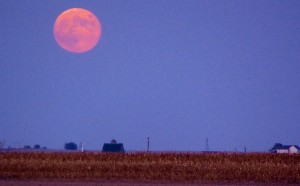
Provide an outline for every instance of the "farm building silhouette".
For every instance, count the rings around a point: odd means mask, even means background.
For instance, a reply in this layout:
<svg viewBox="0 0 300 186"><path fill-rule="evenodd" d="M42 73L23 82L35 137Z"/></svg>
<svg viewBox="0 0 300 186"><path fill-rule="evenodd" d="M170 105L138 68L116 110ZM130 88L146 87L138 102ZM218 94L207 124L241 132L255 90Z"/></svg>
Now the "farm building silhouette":
<svg viewBox="0 0 300 186"><path fill-rule="evenodd" d="M117 143L116 140L112 140L111 143L104 143L102 150L102 152L108 152L119 153L123 153L125 152L124 148L123 143Z"/></svg>

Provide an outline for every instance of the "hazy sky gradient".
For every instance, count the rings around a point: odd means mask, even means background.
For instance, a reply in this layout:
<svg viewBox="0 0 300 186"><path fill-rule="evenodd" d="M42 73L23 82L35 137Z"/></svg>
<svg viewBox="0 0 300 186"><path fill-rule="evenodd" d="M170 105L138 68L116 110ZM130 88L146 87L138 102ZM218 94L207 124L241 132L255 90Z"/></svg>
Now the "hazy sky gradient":
<svg viewBox="0 0 300 186"><path fill-rule="evenodd" d="M0 8L0 139L5 139L7 146L28 145L40 144L49 148L62 149L65 142L73 141L78 144L83 139L87 149L94 150L101 149L103 144L114 138L119 142L123 142L126 150L146 150L147 137L150 137L150 150L205 151L205 139L209 138L209 150L231 151L235 149L242 152L245 145L249 151L266 151L277 142L300 145L300 1L254 0L207 1L197 0L115 0L99 1L95 0L79 1L1 0ZM69 53L58 46L53 35L53 25L58 15L67 9L76 7L84 8L93 12L102 23L102 36L97 46L91 51L81 54Z"/></svg>

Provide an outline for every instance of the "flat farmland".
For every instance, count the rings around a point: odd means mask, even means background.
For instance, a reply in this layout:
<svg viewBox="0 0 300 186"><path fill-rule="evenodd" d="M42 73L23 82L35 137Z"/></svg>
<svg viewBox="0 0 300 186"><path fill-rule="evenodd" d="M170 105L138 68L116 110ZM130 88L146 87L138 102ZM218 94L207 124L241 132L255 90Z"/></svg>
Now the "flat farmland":
<svg viewBox="0 0 300 186"><path fill-rule="evenodd" d="M95 153L88 152L86 153L72 152L74 153L54 152L0 152L0 180L4 181L11 180L49 180L47 181L59 180L78 181L83 182L100 181L113 183L117 181L132 183L130 182L167 183L241 183L264 184L300 184L300 155L250 153L156 153L131 153L117 154Z"/></svg>

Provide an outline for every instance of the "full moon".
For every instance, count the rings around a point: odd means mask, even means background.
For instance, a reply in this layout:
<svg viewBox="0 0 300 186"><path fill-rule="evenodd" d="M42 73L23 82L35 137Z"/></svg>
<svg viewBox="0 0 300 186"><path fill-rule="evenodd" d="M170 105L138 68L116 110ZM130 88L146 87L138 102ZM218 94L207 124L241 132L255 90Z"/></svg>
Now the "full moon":
<svg viewBox="0 0 300 186"><path fill-rule="evenodd" d="M95 15L91 12L85 9L79 8L73 8L65 11L60 14L57 18L54 25L54 35L55 39L60 46L64 49L70 52L78 53L82 53L90 50L95 47L99 40L101 36L101 26L100 22Z"/></svg>

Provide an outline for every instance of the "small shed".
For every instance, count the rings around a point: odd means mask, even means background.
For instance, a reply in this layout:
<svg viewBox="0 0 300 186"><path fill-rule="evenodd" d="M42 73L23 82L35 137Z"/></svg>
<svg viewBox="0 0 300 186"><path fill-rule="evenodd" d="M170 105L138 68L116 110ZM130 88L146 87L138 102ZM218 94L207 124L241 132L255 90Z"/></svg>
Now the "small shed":
<svg viewBox="0 0 300 186"><path fill-rule="evenodd" d="M106 152L119 153L123 153L125 152L124 148L123 143L117 143L116 140L112 140L111 143L104 143L102 150L102 152Z"/></svg>

